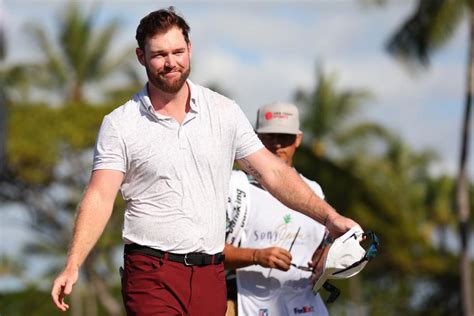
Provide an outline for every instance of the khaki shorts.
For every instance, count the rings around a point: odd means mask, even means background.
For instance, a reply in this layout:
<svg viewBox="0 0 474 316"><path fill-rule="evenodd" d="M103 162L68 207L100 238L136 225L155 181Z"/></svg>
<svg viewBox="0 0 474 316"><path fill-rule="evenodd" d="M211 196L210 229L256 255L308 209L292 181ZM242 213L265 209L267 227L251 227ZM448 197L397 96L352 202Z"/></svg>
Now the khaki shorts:
<svg viewBox="0 0 474 316"><path fill-rule="evenodd" d="M237 314L237 302L233 300L227 300L227 309L226 316L236 316Z"/></svg>

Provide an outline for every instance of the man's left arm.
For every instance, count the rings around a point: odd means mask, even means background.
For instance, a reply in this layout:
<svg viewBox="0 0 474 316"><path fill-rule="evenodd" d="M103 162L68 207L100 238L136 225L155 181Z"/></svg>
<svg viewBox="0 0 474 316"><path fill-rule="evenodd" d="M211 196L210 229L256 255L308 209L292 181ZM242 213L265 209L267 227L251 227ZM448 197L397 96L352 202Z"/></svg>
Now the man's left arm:
<svg viewBox="0 0 474 316"><path fill-rule="evenodd" d="M301 178L294 169L288 166L264 147L248 156L238 160L239 165L250 174L266 188L269 192L281 202L290 208L306 215L324 225L329 231L333 237L339 236L357 224L351 219L341 215L325 201L317 196L313 191Z"/></svg>
<svg viewBox="0 0 474 316"><path fill-rule="evenodd" d="M225 257L225 268L230 270L246 267L252 265L259 265L268 268L273 268L285 271L289 270L292 258L290 252L280 247L271 247L259 249L257 248L246 248L236 247L226 242L224 251Z"/></svg>

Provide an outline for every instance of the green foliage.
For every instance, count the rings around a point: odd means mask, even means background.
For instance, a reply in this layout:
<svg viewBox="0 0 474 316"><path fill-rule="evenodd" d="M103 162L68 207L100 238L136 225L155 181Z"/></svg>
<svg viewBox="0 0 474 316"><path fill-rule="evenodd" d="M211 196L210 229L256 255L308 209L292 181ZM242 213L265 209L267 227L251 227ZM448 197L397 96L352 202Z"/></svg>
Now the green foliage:
<svg viewBox="0 0 474 316"><path fill-rule="evenodd" d="M326 139L335 135L337 131L344 128L348 119L356 113L360 109L362 102L367 101L371 95L367 91L349 90L338 90L336 87L336 81L337 77L334 73L329 75L325 74L321 69L318 69L317 76L317 85L313 91L307 92L301 90L297 92L295 98L297 103L304 105L304 109L308 111L303 120L303 127L306 131L311 133L311 136L318 140Z"/></svg>
<svg viewBox="0 0 474 316"><path fill-rule="evenodd" d="M18 260L1 254L0 259L0 277L5 276L13 275L17 276L21 274L24 268L24 264Z"/></svg>
<svg viewBox="0 0 474 316"><path fill-rule="evenodd" d="M57 309L51 302L51 297L49 292L43 290L33 286L27 288L20 292L4 293L0 293L0 312L2 315L15 316L43 316L66 315ZM121 301L120 287L116 286L110 288L114 297L119 301ZM105 316L110 315L104 308L103 306L99 305L97 311L97 316ZM75 291L79 291L81 290L76 286ZM84 305L90 304L90 302L84 302ZM74 314L73 312L69 312L67 314Z"/></svg>
<svg viewBox="0 0 474 316"><path fill-rule="evenodd" d="M60 311L54 308L53 304L51 304L51 299L48 293L38 291L35 287L30 287L21 292L15 293L6 293L0 294L0 310L2 315L17 316L29 315L33 316L48 315L63 315Z"/></svg>
<svg viewBox="0 0 474 316"><path fill-rule="evenodd" d="M108 22L102 30L96 28L97 10L92 10L90 15L85 14L78 3L71 1L59 15L56 38L52 40L43 27L37 24L29 24L29 31L38 45L44 59L31 64L24 64L2 67L0 71L6 99L9 104L7 126L1 135L8 135L6 142L7 171L0 180L0 187L9 189L0 192L0 199L20 203L28 210L31 217L30 227L35 236L22 250L26 258L37 255L55 259L64 257L70 240L75 211L88 180L92 158L92 150L99 127L104 116L114 108L126 101L124 93L128 94L127 99L138 90L138 77L124 61L130 57L132 49L121 49L119 54L110 54L111 43L118 30L118 21ZM115 290L119 282L114 261L117 248L122 246L121 237L124 203L121 198L117 198L112 216L100 240L85 262L80 284L75 287L76 298L71 303L73 313L78 314L83 306L85 314L98 308L99 315L120 314L120 293ZM50 296L37 289L36 285L42 285L45 277L49 281L62 269L63 260L53 261L44 275L39 275L32 286L20 293L4 294L0 303L0 313L7 315L59 315L51 303ZM107 91L97 86L107 78L122 71L124 66L128 66L129 83L125 82L123 87L114 89L113 95L109 95L110 104L97 106L85 101L87 85L96 84L97 91L107 95ZM17 273L21 276L23 269L19 264L20 272L12 269L11 259L1 258L0 273ZM28 101L41 100L45 93L44 103Z"/></svg>
<svg viewBox="0 0 474 316"><path fill-rule="evenodd" d="M390 38L387 45L388 52L400 58L406 62L414 61L424 66L429 65L429 58L431 53L445 44L451 37L459 24L467 6L466 0L437 1L427 0L420 0L417 7L413 13Z"/></svg>
<svg viewBox="0 0 474 316"><path fill-rule="evenodd" d="M304 115L302 121L302 125L306 136L306 140L311 139L312 147L313 152L318 156L333 155L336 149L341 151L344 147L348 147L354 139L354 129L361 128L358 124L353 123L353 117L361 108L362 104L370 98L370 92L359 90L345 90L336 88L336 74L326 75L320 67L317 71L317 84L312 91L306 91L300 90L296 92L295 97L296 103L302 106ZM365 127L365 131L370 133L382 128L375 124L362 123ZM327 150L332 148L332 153ZM351 135L346 138L345 135Z"/></svg>
<svg viewBox="0 0 474 316"><path fill-rule="evenodd" d="M65 148L69 150L84 150L93 146L101 122L104 115L111 111L111 107L104 106L100 107L86 104L79 105L69 105L59 108L52 108L45 105L24 105L11 107L10 112L7 147L8 163L19 179L28 183L39 184L46 184L52 181L54 174L54 170L61 156L61 151Z"/></svg>
<svg viewBox="0 0 474 316"><path fill-rule="evenodd" d="M418 5L410 16L395 33L390 39L387 48L388 52L406 62L412 62L413 66L420 65L426 67L429 63L430 55L447 43L454 33L464 16L468 17L469 29L473 29L474 23L473 17L474 9L474 2L469 0L434 1L427 0L419 0ZM463 241L468 240L471 229L469 219L472 210L468 198L471 186L465 182L468 178L467 171L467 166L469 159L469 139L471 135L469 127L472 119L472 83L474 79L474 59L472 53L474 45L471 35L467 43L469 54L467 73L464 116L461 125L461 140L459 169L456 204L459 227L459 239ZM471 275L471 268L469 264L469 250L467 242L461 242L460 257L463 263L460 267L460 280L462 315L469 315L474 313L472 284ZM445 225L450 221L448 215L449 203L447 197L449 188L447 183L440 182L435 184L441 187L427 197L432 218L441 226Z"/></svg>
<svg viewBox="0 0 474 316"><path fill-rule="evenodd" d="M353 310L357 305L370 315L405 315L436 314L459 315L459 293L444 285L460 274L454 267L456 258L449 254L446 249L437 249L433 243L433 234L440 232L440 228L453 229L454 217L450 207L453 203L453 179L446 177L438 179L430 177L428 169L437 156L429 151L414 151L393 133L374 123L350 121L359 109L361 99L346 97L361 95L356 91L349 92L338 89L320 73L320 80L312 93L299 93L298 100L304 104L303 113L308 113L304 120L305 136L315 137L297 150L294 163L297 169L305 175L321 184L327 201L341 213L355 219L366 229L374 231L381 239L381 248L377 257L360 276L360 282L356 282L357 286L350 286L354 281L333 282L345 293L331 309L331 315L347 315L347 310ZM442 308L433 302L444 296L449 303Z"/></svg>
<svg viewBox="0 0 474 316"><path fill-rule="evenodd" d="M7 148L8 162L12 169L17 171L19 177L27 182L38 183L43 183L52 177L52 169L58 157L57 142L59 136L56 132L59 128L57 118L53 115L54 111L46 106L36 106L32 107L12 107L10 112Z"/></svg>
<svg viewBox="0 0 474 316"><path fill-rule="evenodd" d="M16 187L16 194L11 198L16 202L24 202L31 215L31 230L37 234L35 239L30 241L23 250L26 256L38 255L51 258L64 257L71 237L71 230L75 212L85 186L92 161L92 150L99 127L104 116L116 106L97 106L84 104L67 104L59 108L52 108L45 105L18 105L10 107L7 153L8 166L11 172L11 184ZM110 277L118 273L113 261L118 245L121 245L121 230L123 219L124 202L121 198L117 198L112 216L100 240L86 261L89 267L88 274L83 276L85 285L93 288L93 283L102 282L100 277L118 284L117 278ZM41 284L45 277L50 281L62 268L63 260L56 264L51 265L44 276L38 276L37 284ZM60 187L59 194L52 193ZM83 157L88 157L85 163ZM2 265L6 269L8 265Z"/></svg>
<svg viewBox="0 0 474 316"><path fill-rule="evenodd" d="M34 85L40 88L45 88L50 94L53 90L64 100L70 100L78 102L84 101L84 90L87 84L101 83L104 79L123 70L126 60L132 57L133 48L129 47L120 50L120 54L111 54L112 43L119 30L119 22L115 20L108 22L102 29L98 29L96 23L98 8L93 8L90 14L86 14L78 3L74 1L70 1L63 11L58 14L57 37L52 41L45 29L39 24L28 24L28 30L43 56L44 59L35 65Z"/></svg>

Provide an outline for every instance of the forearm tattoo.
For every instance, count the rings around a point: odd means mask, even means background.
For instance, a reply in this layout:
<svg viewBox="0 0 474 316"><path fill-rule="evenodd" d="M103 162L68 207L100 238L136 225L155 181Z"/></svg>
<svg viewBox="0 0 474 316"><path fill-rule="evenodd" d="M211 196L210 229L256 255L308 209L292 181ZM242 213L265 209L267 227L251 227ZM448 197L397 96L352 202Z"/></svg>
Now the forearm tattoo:
<svg viewBox="0 0 474 316"><path fill-rule="evenodd" d="M261 179L262 177L260 173L256 170L246 158L243 158L242 160L241 158L242 166L246 172L247 171L250 174L257 180Z"/></svg>

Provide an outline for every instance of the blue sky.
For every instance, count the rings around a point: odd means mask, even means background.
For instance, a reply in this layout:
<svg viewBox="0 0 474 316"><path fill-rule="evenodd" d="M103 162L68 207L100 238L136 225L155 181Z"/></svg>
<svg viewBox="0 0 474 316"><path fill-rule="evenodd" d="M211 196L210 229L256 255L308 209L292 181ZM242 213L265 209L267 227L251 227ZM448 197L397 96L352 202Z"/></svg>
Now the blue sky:
<svg viewBox="0 0 474 316"><path fill-rule="evenodd" d="M185 17L191 26L191 39L193 43L193 65L192 80L201 84L215 82L239 104L253 123L258 106L276 100L291 101L297 88L311 89L315 83L316 65L321 64L326 71L337 73L340 88L368 89L375 98L368 103L359 117L375 120L398 132L408 143L418 150L431 148L439 153L441 160L434 168L434 172L455 174L459 152L461 116L464 104L465 66L467 55L467 22L460 25L454 37L445 47L433 56L431 68L415 75L409 72L384 51L384 44L390 35L413 8L415 1L396 0L383 7L362 6L363 0L267 1L148 1L104 0L99 11L99 25L116 18L122 23L114 50L118 53L127 47L135 46L134 36L136 27L141 17L153 10L173 4ZM40 0L0 0L0 19L6 32L7 46L7 63L37 58L36 49L23 27L27 21L42 23L52 35L55 31L57 19L66 1ZM2 241L8 236L20 242L29 238L25 233L18 234L18 225L0 228ZM24 219L16 208L10 208L2 223L7 223L9 218L17 223ZM93 1L81 1L86 8ZM473 153L474 143L471 138L471 157ZM470 175L474 175L471 158ZM18 245L14 241L8 245ZM9 252L13 249L0 249ZM8 246L4 242L1 248Z"/></svg>
<svg viewBox="0 0 474 316"><path fill-rule="evenodd" d="M370 90L374 96L360 116L375 120L400 133L403 138L416 149L432 149L438 152L441 159L433 171L455 173L457 164L462 111L467 43L467 24L463 23L452 40L441 50L434 55L430 70L416 74L410 73L384 51L384 44L389 36L413 8L415 1L393 1L382 7L364 6L362 1L324 0L320 1L219 1L189 1L159 2L163 6L173 4L187 19L191 26L191 39L193 43L193 67L192 80L202 84L216 82L236 100L253 123L259 105L276 100L292 101L293 93L299 88L310 88L314 85L316 64L322 64L325 71L337 73L340 88L358 88ZM35 48L25 33L24 24L28 21L43 23L51 33L55 33L56 21L64 1L40 0L33 1L17 0L5 0L2 5L2 12L8 45L7 62L35 58ZM107 0L102 2L99 12L99 24L115 18L121 22L120 34L116 42L116 51L135 45L134 36L136 26L143 15L158 8L155 1L142 1ZM81 1L85 7L90 7L91 1Z"/></svg>
<svg viewBox="0 0 474 316"><path fill-rule="evenodd" d="M433 57L431 68L417 74L411 73L384 51L384 44L389 36L413 8L415 1L390 1L383 7L367 6L363 0L321 0L313 1L191 1L158 2L160 6L175 5L191 25L191 39L193 43L193 65L192 80L201 84L216 82L239 104L253 123L259 105L276 100L292 101L294 92L299 88L309 89L314 86L316 65L321 64L325 71L337 73L340 88L359 88L369 90L375 96L364 108L361 117L375 120L400 133L403 138L416 149L434 149L442 158L433 171L456 174L465 81L465 66L467 46L467 22L462 24L451 41ZM43 23L51 33L55 32L56 22L65 1L41 0L3 0L2 11L8 47L7 62L36 58L35 49L25 32L24 25L27 21ZM98 24L102 24L115 18L120 21L121 27L115 48L118 52L125 47L135 46L134 36L136 27L141 17L151 11L159 8L156 1L105 0L101 2ZM83 7L90 8L92 1L81 1Z"/></svg>

